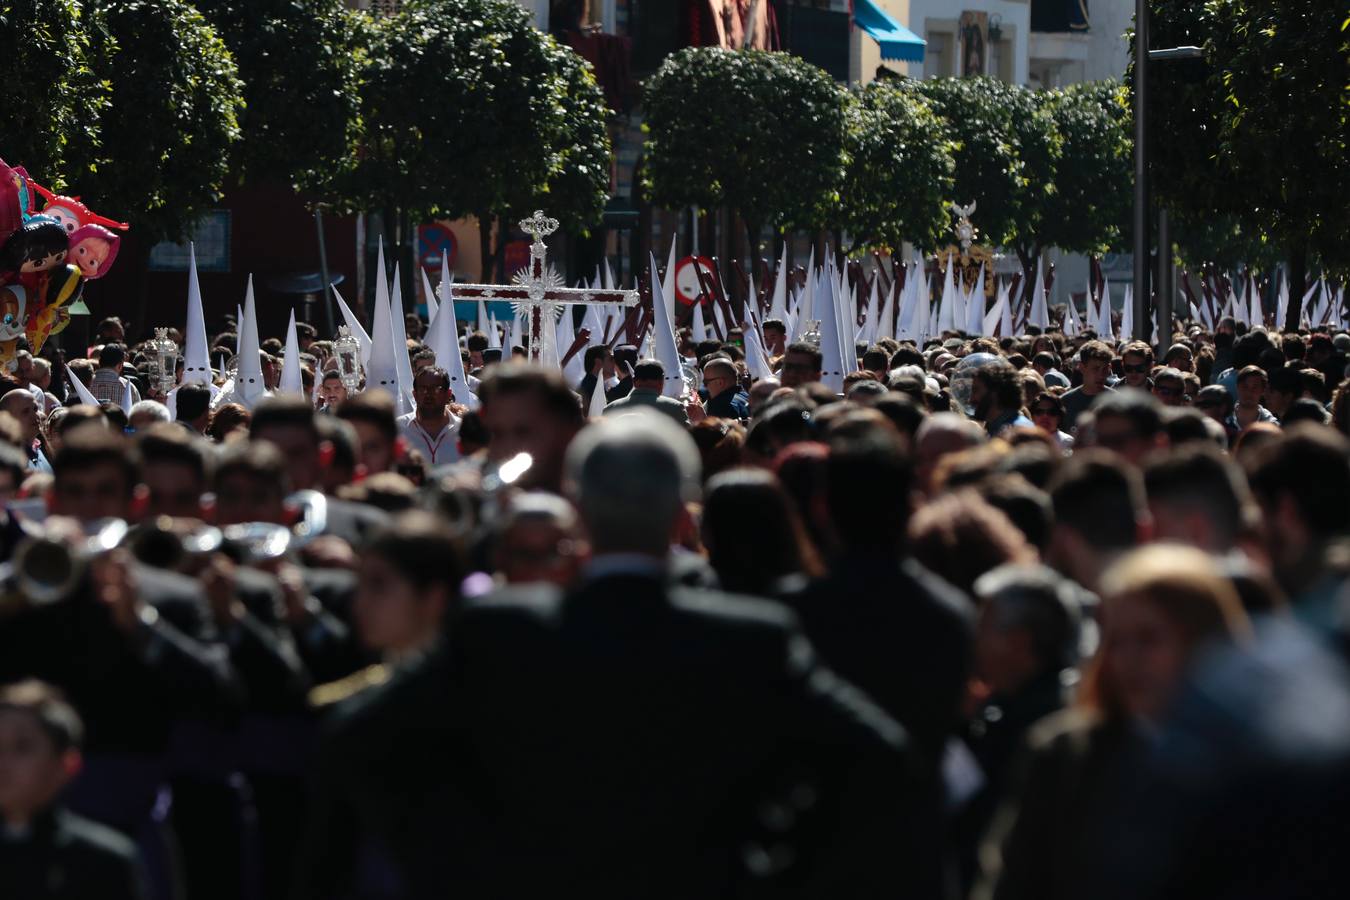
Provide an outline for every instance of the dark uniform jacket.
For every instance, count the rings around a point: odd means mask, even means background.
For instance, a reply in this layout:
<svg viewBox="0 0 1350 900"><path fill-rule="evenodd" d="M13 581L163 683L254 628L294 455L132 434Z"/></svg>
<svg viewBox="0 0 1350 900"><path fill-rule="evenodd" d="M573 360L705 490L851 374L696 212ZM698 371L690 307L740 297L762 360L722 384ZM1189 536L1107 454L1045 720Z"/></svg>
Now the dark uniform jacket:
<svg viewBox="0 0 1350 900"><path fill-rule="evenodd" d="M664 573L616 574L588 582L567 597L548 589L507 591L465 604L440 651L339 711L320 761L315 822L302 858L298 899L343 896L335 887L351 883L352 861L380 857L399 877L402 896L651 898L759 896L754 891L772 883L775 896L933 896L904 892L929 870L913 859L915 821L908 791L915 768L905 731L851 686L821 666L790 612L780 605L667 585Z"/></svg>
<svg viewBox="0 0 1350 900"><path fill-rule="evenodd" d="M0 895L17 900L142 900L146 895L141 868L134 845L118 833L60 809L51 811L35 820L26 834L17 837L0 831Z"/></svg>

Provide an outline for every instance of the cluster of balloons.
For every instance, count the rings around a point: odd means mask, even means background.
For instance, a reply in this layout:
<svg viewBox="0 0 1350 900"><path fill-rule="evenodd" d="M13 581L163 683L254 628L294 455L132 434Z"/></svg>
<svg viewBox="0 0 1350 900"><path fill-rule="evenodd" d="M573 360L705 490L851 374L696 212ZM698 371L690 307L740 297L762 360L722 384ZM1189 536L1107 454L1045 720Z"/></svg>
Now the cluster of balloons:
<svg viewBox="0 0 1350 900"><path fill-rule="evenodd" d="M25 338L32 353L38 353L49 336L63 330L69 324L72 306L80 299L84 282L105 276L116 258L121 238L113 229L125 231L129 226L97 215L76 198L56 195L34 182L22 167L11 167L0 160L0 366L13 370L18 339Z"/></svg>

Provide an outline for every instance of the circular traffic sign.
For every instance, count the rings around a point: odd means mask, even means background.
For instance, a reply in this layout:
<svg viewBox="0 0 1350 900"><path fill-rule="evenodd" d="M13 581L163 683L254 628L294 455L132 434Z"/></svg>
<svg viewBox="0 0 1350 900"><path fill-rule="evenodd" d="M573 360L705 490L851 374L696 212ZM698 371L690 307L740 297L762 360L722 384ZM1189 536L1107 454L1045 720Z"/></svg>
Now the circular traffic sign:
<svg viewBox="0 0 1350 900"><path fill-rule="evenodd" d="M691 306L703 299L704 293L699 276L699 268L703 271L705 278L715 278L713 261L706 257L687 256L677 262L675 270L675 292L678 299L687 306Z"/></svg>

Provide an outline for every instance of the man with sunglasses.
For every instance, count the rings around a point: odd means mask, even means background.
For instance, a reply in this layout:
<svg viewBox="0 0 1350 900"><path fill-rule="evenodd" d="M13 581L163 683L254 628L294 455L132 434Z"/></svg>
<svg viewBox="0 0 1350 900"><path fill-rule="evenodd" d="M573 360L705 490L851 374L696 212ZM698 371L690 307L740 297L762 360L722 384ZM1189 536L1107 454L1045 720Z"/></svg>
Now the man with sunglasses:
<svg viewBox="0 0 1350 900"><path fill-rule="evenodd" d="M1154 361L1152 349L1146 342L1136 341L1126 345L1121 356L1122 379L1116 388L1129 387L1148 391L1153 387L1149 374L1152 370Z"/></svg>
<svg viewBox="0 0 1350 900"><path fill-rule="evenodd" d="M1170 407L1178 407L1186 405L1186 398L1184 378L1179 370L1170 367L1166 367L1159 370L1157 374L1153 379L1152 393L1162 405Z"/></svg>
<svg viewBox="0 0 1350 900"><path fill-rule="evenodd" d="M729 359L715 358L707 363L703 370L703 383L708 392L706 410L707 416L728 419L749 419L748 397L741 390L735 366Z"/></svg>

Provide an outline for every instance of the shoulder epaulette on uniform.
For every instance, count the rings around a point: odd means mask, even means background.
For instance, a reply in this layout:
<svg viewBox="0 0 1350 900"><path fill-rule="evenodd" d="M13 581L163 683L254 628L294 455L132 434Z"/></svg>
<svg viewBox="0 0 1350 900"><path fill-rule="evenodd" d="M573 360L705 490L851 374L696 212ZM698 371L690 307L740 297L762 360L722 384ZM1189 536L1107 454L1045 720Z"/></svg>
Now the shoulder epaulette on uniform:
<svg viewBox="0 0 1350 900"><path fill-rule="evenodd" d="M316 686L309 692L308 699L310 706L314 708L324 708L346 700L367 689L382 684L387 681L392 673L390 667L384 664L375 664L335 681Z"/></svg>

